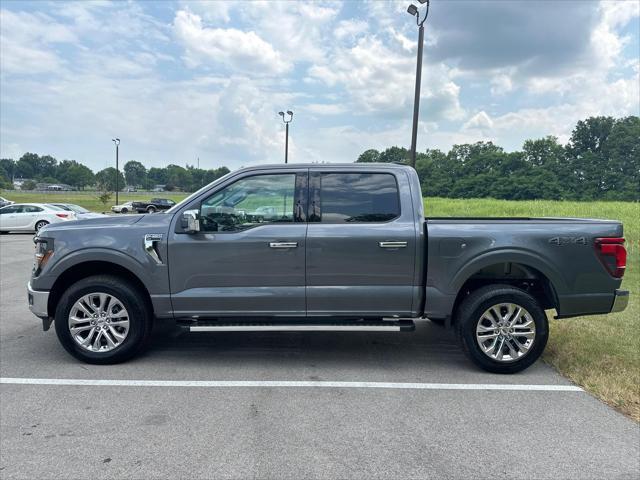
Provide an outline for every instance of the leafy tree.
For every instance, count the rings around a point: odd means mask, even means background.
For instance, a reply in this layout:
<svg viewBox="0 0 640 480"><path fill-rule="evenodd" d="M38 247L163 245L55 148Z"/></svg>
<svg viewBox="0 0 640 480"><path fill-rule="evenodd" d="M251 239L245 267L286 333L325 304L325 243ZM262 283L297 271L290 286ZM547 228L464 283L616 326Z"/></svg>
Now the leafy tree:
<svg viewBox="0 0 640 480"><path fill-rule="evenodd" d="M180 166L171 164L166 167L167 182L167 189L172 190L178 188L182 190L186 190L189 189L191 182L191 177L190 172L186 169Z"/></svg>
<svg viewBox="0 0 640 480"><path fill-rule="evenodd" d="M166 169L159 168L153 167L148 170L146 188L152 188L156 185L167 185L167 173Z"/></svg>
<svg viewBox="0 0 640 480"><path fill-rule="evenodd" d="M12 159L4 158L0 160L0 167L4 173L4 174L9 181L13 180L15 173L16 164Z"/></svg>
<svg viewBox="0 0 640 480"><path fill-rule="evenodd" d="M0 188L3 189L9 189L9 190L13 189L13 185L6 171L2 165L1 163L0 165Z"/></svg>
<svg viewBox="0 0 640 480"><path fill-rule="evenodd" d="M64 160L58 164L56 177L63 183L82 189L89 185L92 185L95 181L93 172L86 166L74 160Z"/></svg>
<svg viewBox="0 0 640 480"><path fill-rule="evenodd" d="M402 147L393 146L381 152L377 160L378 162L389 163L393 162L400 163L407 163L410 156L410 152L406 148Z"/></svg>
<svg viewBox="0 0 640 480"><path fill-rule="evenodd" d="M132 160L125 163L124 168L125 175L126 181L128 185L135 186L144 185L146 181L147 174L147 170L142 163L137 161Z"/></svg>
<svg viewBox="0 0 640 480"><path fill-rule="evenodd" d="M116 191L116 169L113 167L109 167L98 172L95 176L95 180L99 190L104 191ZM119 191L123 189L125 185L125 181L124 176L122 172L118 171L118 189Z"/></svg>
<svg viewBox="0 0 640 480"><path fill-rule="evenodd" d="M105 208L111 199L113 194L113 192L106 190L101 190L98 195L97 198L103 205Z"/></svg>
<svg viewBox="0 0 640 480"><path fill-rule="evenodd" d="M377 150L373 149L369 149L362 153L358 158L356 162L361 163L368 163L379 162L380 152Z"/></svg>

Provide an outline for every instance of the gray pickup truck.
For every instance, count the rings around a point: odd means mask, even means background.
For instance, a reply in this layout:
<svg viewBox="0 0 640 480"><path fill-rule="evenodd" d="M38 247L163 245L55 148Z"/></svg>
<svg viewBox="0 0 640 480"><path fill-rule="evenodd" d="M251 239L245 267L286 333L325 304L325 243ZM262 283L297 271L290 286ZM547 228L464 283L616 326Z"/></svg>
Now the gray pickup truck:
<svg viewBox="0 0 640 480"><path fill-rule="evenodd" d="M465 354L480 367L492 372L513 373L528 367L543 353L548 336L547 309L555 309L558 318L622 311L627 305L628 291L619 290L626 262L622 225L618 221L551 218L425 218L419 178L411 167L391 164L287 165L249 167L232 173L208 185L164 213L91 219L46 226L35 236L35 262L27 293L31 311L43 320L44 331L54 322L58 338L68 352L85 362L106 364L127 360L147 344L154 319L169 318L190 332L263 331L413 331L415 319L425 318L455 329Z"/></svg>

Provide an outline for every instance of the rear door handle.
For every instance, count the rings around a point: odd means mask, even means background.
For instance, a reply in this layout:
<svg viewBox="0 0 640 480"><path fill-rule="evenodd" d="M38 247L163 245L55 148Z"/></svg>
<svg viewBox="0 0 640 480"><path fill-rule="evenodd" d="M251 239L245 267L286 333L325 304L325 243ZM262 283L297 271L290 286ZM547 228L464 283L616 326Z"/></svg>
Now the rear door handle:
<svg viewBox="0 0 640 480"><path fill-rule="evenodd" d="M297 248L299 243L295 242L270 242L269 245L270 248L278 249Z"/></svg>
<svg viewBox="0 0 640 480"><path fill-rule="evenodd" d="M383 242L379 242L379 247L384 248L403 248L407 247L407 242L405 241L381 241Z"/></svg>

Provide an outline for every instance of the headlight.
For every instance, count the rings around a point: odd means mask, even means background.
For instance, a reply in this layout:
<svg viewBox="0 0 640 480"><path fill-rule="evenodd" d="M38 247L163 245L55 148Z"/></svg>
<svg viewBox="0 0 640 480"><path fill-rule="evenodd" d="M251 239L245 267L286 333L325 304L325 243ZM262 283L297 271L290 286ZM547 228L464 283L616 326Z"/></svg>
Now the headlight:
<svg viewBox="0 0 640 480"><path fill-rule="evenodd" d="M34 266L33 271L34 277L38 275L44 267L53 254L53 239L47 238L35 237L34 240L35 245Z"/></svg>

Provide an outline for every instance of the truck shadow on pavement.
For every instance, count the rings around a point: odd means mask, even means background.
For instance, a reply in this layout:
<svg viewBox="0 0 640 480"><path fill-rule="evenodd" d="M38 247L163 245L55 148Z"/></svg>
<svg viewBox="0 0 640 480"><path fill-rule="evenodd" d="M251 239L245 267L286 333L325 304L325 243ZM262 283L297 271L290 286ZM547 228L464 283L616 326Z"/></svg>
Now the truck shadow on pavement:
<svg viewBox="0 0 640 480"><path fill-rule="evenodd" d="M508 376L491 374L478 369L463 354L452 331L425 320L416 322L416 332L383 333L369 332L241 332L185 333L165 328L155 332L148 351L134 362L170 363L179 370L187 363L203 368L220 369L227 374L236 370L246 373L251 372L261 375L294 374L294 379L335 380L339 376L359 373L359 379L366 379L391 376L398 381L435 381L442 382L479 380L506 383L522 382L524 376L554 375L549 367L539 362L525 372ZM309 373L315 369L331 376ZM304 378L298 378L300 373L304 374Z"/></svg>

